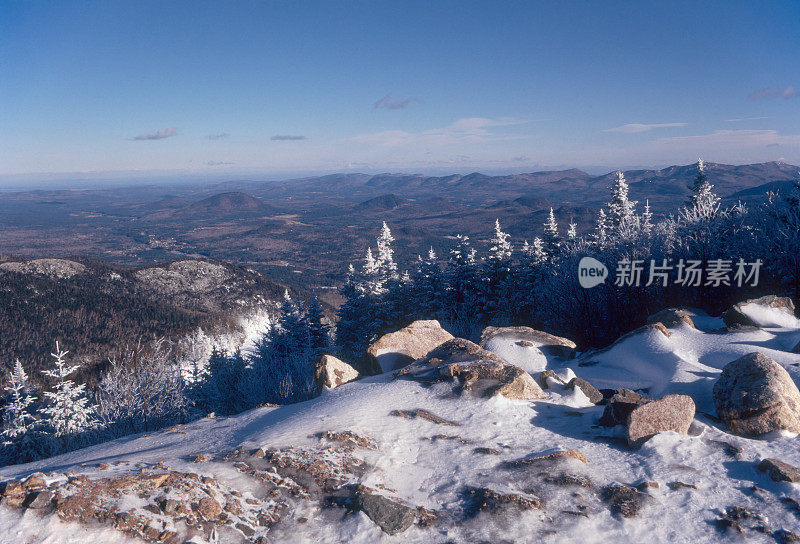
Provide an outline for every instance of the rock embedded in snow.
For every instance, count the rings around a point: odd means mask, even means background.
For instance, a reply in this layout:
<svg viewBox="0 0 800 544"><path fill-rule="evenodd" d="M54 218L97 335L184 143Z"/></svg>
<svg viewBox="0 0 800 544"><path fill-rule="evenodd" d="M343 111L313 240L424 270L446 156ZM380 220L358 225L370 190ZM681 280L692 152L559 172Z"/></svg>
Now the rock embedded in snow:
<svg viewBox="0 0 800 544"><path fill-rule="evenodd" d="M779 482L783 481L793 483L800 483L800 469L787 463L771 458L766 458L761 461L758 466L758 469L763 472L768 472L772 480Z"/></svg>
<svg viewBox="0 0 800 544"><path fill-rule="evenodd" d="M441 327L437 320L418 320L397 331L385 334L381 337L368 348L365 356L368 370L374 374L400 369L424 357L432 350L447 341L453 339L452 335Z"/></svg>
<svg viewBox="0 0 800 544"><path fill-rule="evenodd" d="M554 347L553 352L563 356L567 356L576 348L576 344L572 340L557 336L525 326L507 327L490 327L484 329L481 334L480 343L483 348L490 340L501 338L511 338L516 342L522 344L526 342L540 348L545 347ZM565 350L556 348L569 348Z"/></svg>
<svg viewBox="0 0 800 544"><path fill-rule="evenodd" d="M358 486L354 494L354 502L356 507L363 512L388 535L395 535L404 531L411 527L415 520L415 509L399 502L378 494L362 486Z"/></svg>
<svg viewBox="0 0 800 544"><path fill-rule="evenodd" d="M469 390L479 396L491 396L500 395L510 399L531 400L546 398L545 394L533 378L527 372L505 361L496 355L465 339L455 338L446 342L428 353L426 357L395 372L394 377L404 377L432 383L437 381L452 379L458 381L462 390Z"/></svg>
<svg viewBox="0 0 800 544"><path fill-rule="evenodd" d="M32 492L27 496L23 505L24 507L32 509L41 509L49 507L52 503L54 498L53 492L46 490Z"/></svg>
<svg viewBox="0 0 800 544"><path fill-rule="evenodd" d="M691 397L684 395L667 395L662 398L650 401L635 407L627 417L627 438L630 445L640 445L648 439L659 432L666 431L674 431L680 434L687 434L695 413L695 405Z"/></svg>
<svg viewBox="0 0 800 544"><path fill-rule="evenodd" d="M592 404L599 404L604 398L601 392L590 383L584 379L576 377L566 384L566 388L573 390L577 388L587 397Z"/></svg>
<svg viewBox="0 0 800 544"><path fill-rule="evenodd" d="M636 516L642 507L645 501L651 498L649 494L643 493L632 487L620 484L612 484L603 488L601 495L604 501L608 503L612 513L626 518L630 518Z"/></svg>
<svg viewBox="0 0 800 544"><path fill-rule="evenodd" d="M599 425L610 427L627 424L628 417L633 410L639 406L653 400L629 389L619 388L615 392L610 398L599 421Z"/></svg>
<svg viewBox="0 0 800 544"><path fill-rule="evenodd" d="M357 379L359 375L358 371L348 364L333 356L329 355L322 355L315 364L315 382L318 392L321 392L324 387L334 388Z"/></svg>
<svg viewBox="0 0 800 544"><path fill-rule="evenodd" d="M547 380L552 380L558 383L563 386L566 386L566 383L558 376L554 370L549 369L544 371L539 374L538 382L543 389L548 389L550 386Z"/></svg>
<svg viewBox="0 0 800 544"><path fill-rule="evenodd" d="M483 348L496 354L508 362L517 366L530 373L540 372L548 367L548 360L554 358L563 359L572 357L575 352L575 344L569 340L527 327L488 327L482 332L480 344Z"/></svg>
<svg viewBox="0 0 800 544"><path fill-rule="evenodd" d="M694 328L696 328L690 316L696 315L692 311L685 308L667 308L649 316L646 323L651 325L656 323L660 323L667 327L670 327L685 323Z"/></svg>
<svg viewBox="0 0 800 544"><path fill-rule="evenodd" d="M759 327L763 325L749 315L746 306L753 305L777 310L794 317L795 307L793 301L787 297L780 297L773 295L768 295L755 299L750 299L734 305L725 312L722 317L726 325L730 328L738 326L750 326Z"/></svg>
<svg viewBox="0 0 800 544"><path fill-rule="evenodd" d="M775 431L787 431L793 433L800 433L800 392L785 369L773 360L760 353L752 353L727 364L713 389L713 396L717 414L735 434L746 436L756 436Z"/></svg>

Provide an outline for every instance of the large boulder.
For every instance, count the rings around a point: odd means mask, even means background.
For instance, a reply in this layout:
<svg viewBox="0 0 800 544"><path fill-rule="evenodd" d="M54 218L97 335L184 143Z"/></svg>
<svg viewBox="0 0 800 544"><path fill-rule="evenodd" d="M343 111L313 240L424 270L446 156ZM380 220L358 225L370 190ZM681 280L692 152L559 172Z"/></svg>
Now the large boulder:
<svg viewBox="0 0 800 544"><path fill-rule="evenodd" d="M508 362L520 367L529 372L540 372L546 368L548 357L569 358L575 353L576 344L570 340L524 326L514 327L488 327L482 331L480 342L481 347L498 355Z"/></svg>
<svg viewBox="0 0 800 544"><path fill-rule="evenodd" d="M599 422L601 426L613 427L619 425L626 425L631 412L637 407L653 400L629 389L620 388L615 390L613 395L609 398Z"/></svg>
<svg viewBox="0 0 800 544"><path fill-rule="evenodd" d="M350 365L331 355L322 355L317 361L315 365L315 382L318 392L321 392L324 387L333 388L356 379L359 377L359 373Z"/></svg>
<svg viewBox="0 0 800 544"><path fill-rule="evenodd" d="M395 377L405 377L430 382L446 380L457 380L462 388L483 396L501 395L507 398L526 400L542 399L546 397L541 388L529 374L520 368L505 361L496 355L465 339L454 338L433 350L424 358L396 372Z"/></svg>
<svg viewBox="0 0 800 544"><path fill-rule="evenodd" d="M366 354L367 366L375 374L389 371L393 371L408 365L423 357L436 347L453 338L451 334L442 328L437 320L418 320L399 330L382 336L368 348Z"/></svg>
<svg viewBox="0 0 800 544"><path fill-rule="evenodd" d="M644 403L634 408L627 417L627 435L628 443L633 446L640 445L659 432L666 431L674 431L680 434L687 434L695 414L695 405L691 397L684 395L667 395L659 399Z"/></svg>
<svg viewBox="0 0 800 544"><path fill-rule="evenodd" d="M786 370L776 362L760 353L752 353L727 364L713 389L713 396L718 416L727 424L734 433L744 436L756 436L775 431L787 431L793 433L800 433L800 392Z"/></svg>
<svg viewBox="0 0 800 544"><path fill-rule="evenodd" d="M647 324L652 325L656 323L662 323L665 327L670 327L685 323L694 328L695 328L694 322L692 320L692 316L697 315L692 311L685 308L668 308L650 315L647 319Z"/></svg>
<svg viewBox="0 0 800 544"><path fill-rule="evenodd" d="M354 493L354 501L356 508L363 512L388 535L393 535L403 532L412 526L416 518L415 509L399 501L391 499L363 486L359 486Z"/></svg>
<svg viewBox="0 0 800 544"><path fill-rule="evenodd" d="M785 318L794 319L795 307L793 301L787 297L779 297L772 294L755 299L751 299L736 304L727 310L722 316L726 326L730 328L740 326L753 326L758 327L763 326L780 325ZM774 316L762 315L763 311L759 312L754 306L773 311Z"/></svg>
<svg viewBox="0 0 800 544"><path fill-rule="evenodd" d="M767 471L773 481L779 482L784 481L792 483L800 483L800 469L787 463L771 458L766 458L759 463L758 468L762 472Z"/></svg>

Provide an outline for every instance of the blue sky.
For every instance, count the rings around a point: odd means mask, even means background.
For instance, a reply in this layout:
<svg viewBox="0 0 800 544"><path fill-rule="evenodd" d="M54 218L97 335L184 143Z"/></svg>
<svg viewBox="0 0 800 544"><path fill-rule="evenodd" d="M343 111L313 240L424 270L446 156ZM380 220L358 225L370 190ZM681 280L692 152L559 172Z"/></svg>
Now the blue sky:
<svg viewBox="0 0 800 544"><path fill-rule="evenodd" d="M779 160L800 164L800 2L677 2L439 2L166 2L47 2L4 0L0 2L0 175L86 172L182 172L226 176L251 172L274 176L341 171L487 172L518 171L564 166L609 167L690 163L700 156L715 162L742 163Z"/></svg>

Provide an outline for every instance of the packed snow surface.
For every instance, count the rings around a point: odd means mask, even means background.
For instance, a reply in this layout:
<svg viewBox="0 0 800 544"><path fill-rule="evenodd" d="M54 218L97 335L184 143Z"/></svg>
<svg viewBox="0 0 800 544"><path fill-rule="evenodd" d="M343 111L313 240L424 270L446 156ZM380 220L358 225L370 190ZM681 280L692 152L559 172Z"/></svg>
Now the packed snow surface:
<svg viewBox="0 0 800 544"><path fill-rule="evenodd" d="M800 486L775 482L755 467L762 458L772 457L800 467L800 449L796 438L777 436L759 440L734 436L715 417L710 391L724 364L757 350L786 367L797 384L800 355L789 353L798 336L798 327L776 326L725 331L720 319L698 316L698 330L682 323L669 329L669 338L656 328L644 329L623 338L609 348L552 364L561 377L570 378L573 373L600 388L623 387L646 389L649 396L683 392L694 397L698 413L687 437L670 431L656 435L636 451L618 440L619 428L597 427L604 407L591 405L580 390L567 390L553 380L546 400L530 402L456 394L451 383L428 385L383 374L324 391L320 397L295 405L255 409L232 418L206 419L182 426L180 432L168 431L122 439L34 463L0 469L0 480L19 477L35 471L62 473L73 471L94 477L107 476L96 465L117 462L116 472L135 471L138 464L166 462L175 470L198 472L245 490L254 484L226 462L191 463L193 455L221 456L236 449L310 447L319 446L315 433L348 430L376 441L378 450L358 449L354 452L367 464L358 481L391 497L438 512L438 519L430 528L416 525L395 536L387 535L362 512L350 513L317 501L301 509L307 523L280 523L269 531L270 543L372 543L583 542L587 543L718 542L747 537L747 542L775 542L770 532L782 529L798 531L800 516L791 506L791 500L800 501ZM131 542L107 527L66 524L34 511L13 511L0 506L0 543L87 542ZM534 496L542 501L541 509L520 510L512 507L470 514L464 491L471 487ZM637 515L628 519L612 512L600 490L611 484L636 484L656 481ZM745 507L765 517L769 532L724 533L716 522L722 511L735 506ZM570 449L580 450L589 462L568 458L543 473L532 466L510 467L503 463ZM395 417L390 412L422 408L459 426L442 425L422 418ZM757 309L769 318L770 310Z"/></svg>

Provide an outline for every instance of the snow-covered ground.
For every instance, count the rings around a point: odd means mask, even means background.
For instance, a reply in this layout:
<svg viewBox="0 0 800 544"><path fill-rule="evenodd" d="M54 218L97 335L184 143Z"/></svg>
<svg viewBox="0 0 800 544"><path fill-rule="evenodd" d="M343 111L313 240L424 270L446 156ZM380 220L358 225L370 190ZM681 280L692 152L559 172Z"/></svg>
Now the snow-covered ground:
<svg viewBox="0 0 800 544"><path fill-rule="evenodd" d="M282 407L256 409L231 418L206 419L148 436L129 437L35 463L0 469L0 481L40 471L58 476L73 471L93 478L110 476L96 465L113 463L113 474L135 472L139 467L163 461L174 470L208 475L246 493L254 490L257 484L220 457L240 448L320 448L319 432L350 431L377 441L378 449L357 448L352 454L363 460L366 468L357 481L390 497L437 512L439 518L429 527L414 526L393 537L385 533L362 512L351 513L318 500L298 502L293 513L268 531L269 543L347 543L401 542L405 543L550 542L719 542L746 538L748 542L775 542L771 532L781 529L799 531L800 513L788 498L800 502L800 486L775 482L755 467L762 458L773 457L800 467L798 439L781 436L760 440L737 437L715 419L710 390L724 364L757 350L785 366L796 383L800 380L800 355L789 352L800 340L800 324L787 321L773 310L755 310L771 327L725 331L720 319L697 315L697 330L685 324L672 327L668 338L659 329L644 329L624 338L606 350L583 354L573 360L550 360L547 365L562 374L570 370L599 387L647 388L652 396L675 392L690 394L697 404L697 415L688 436L661 432L636 451L616 439L617 431L596 425L604 407L591 405L581 393L565 390L553 382L546 400L531 402L455 394L451 383L427 385L386 374L343 385L308 402ZM0 507L0 543L131 542L107 526L84 527L59 522L51 514ZM503 493L531 494L543 502L541 509L521 510L511 506L494 511L471 512L466 489L487 488ZM603 498L603 487L617 483L638 484L646 481L660 484L648 489L638 516L625 518L613 513ZM722 531L716 520L725 509L743 506L763 517L753 524L767 527L761 531L746 529L742 535ZM509 466L504 463L572 448L582 451L589 463L571 458L542 465ZM459 426L438 424L422 418L395 417L391 411L424 409ZM237 542L233 533L220 533L219 542ZM198 464L190 460L199 453L213 460Z"/></svg>

